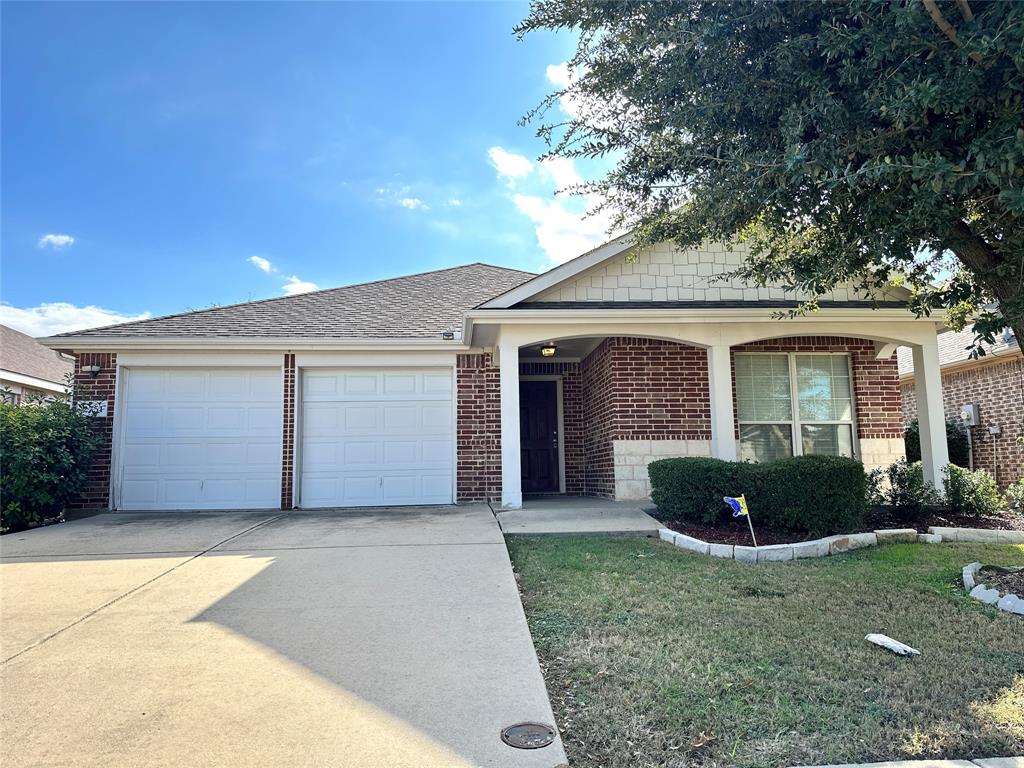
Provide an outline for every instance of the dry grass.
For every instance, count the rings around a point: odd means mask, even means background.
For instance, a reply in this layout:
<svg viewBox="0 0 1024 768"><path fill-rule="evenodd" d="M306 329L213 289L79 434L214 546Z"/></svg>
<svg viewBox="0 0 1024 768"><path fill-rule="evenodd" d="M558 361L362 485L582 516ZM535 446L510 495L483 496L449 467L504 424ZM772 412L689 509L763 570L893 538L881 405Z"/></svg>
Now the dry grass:
<svg viewBox="0 0 1024 768"><path fill-rule="evenodd" d="M972 545L894 545L836 557L757 567L692 555L655 540L582 538L513 538L510 543L528 617L560 727L573 767L783 766L905 758L1005 756L1024 753L1024 620L971 601L957 585L961 566L974 560L1001 565L1024 565L1024 547ZM868 632L883 632L922 650L921 658L898 658L862 640Z"/></svg>

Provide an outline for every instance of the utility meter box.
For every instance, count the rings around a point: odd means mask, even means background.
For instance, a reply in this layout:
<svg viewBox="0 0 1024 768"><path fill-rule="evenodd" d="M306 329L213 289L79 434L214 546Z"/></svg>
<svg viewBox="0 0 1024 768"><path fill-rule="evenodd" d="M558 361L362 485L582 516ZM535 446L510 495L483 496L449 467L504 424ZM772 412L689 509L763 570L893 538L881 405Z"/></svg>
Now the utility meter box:
<svg viewBox="0 0 1024 768"><path fill-rule="evenodd" d="M960 417L963 424L968 427L973 427L978 426L980 422L979 415L979 408L978 404L972 403L961 405L960 413Z"/></svg>

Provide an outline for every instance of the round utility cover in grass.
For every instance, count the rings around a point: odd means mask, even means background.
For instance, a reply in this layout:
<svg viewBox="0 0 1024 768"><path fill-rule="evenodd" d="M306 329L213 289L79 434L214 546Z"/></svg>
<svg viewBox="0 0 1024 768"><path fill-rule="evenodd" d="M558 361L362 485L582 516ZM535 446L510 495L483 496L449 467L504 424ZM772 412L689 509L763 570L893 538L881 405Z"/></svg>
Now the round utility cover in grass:
<svg viewBox="0 0 1024 768"><path fill-rule="evenodd" d="M502 730L501 735L502 741L510 746L520 749L536 749L548 746L554 741L556 732L554 728L546 724L533 722L525 722L512 725Z"/></svg>

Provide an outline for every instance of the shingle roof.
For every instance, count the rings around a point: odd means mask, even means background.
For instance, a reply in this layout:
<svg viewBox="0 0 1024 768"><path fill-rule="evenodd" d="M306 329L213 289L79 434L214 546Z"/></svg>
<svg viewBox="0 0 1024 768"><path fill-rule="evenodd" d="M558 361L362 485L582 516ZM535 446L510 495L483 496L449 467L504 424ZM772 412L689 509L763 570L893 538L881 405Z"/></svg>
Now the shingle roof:
<svg viewBox="0 0 1024 768"><path fill-rule="evenodd" d="M938 335L939 362L941 367L970 360L968 347L973 344L974 334L969 327L960 332L948 331ZM1006 355L1020 348L1011 330L1007 329L996 335L996 344L982 344L987 356L996 357ZM907 375L913 372L912 350L908 347L899 347L897 351L899 375Z"/></svg>
<svg viewBox="0 0 1024 768"><path fill-rule="evenodd" d="M479 263L296 295L189 312L65 334L60 336L89 337L177 337L360 338L439 338L444 331L461 331L465 312L486 300L534 277L532 273Z"/></svg>
<svg viewBox="0 0 1024 768"><path fill-rule="evenodd" d="M0 324L0 368L7 371L33 377L62 385L66 383L65 378L73 369L73 363L63 358L55 351L43 346L35 341L32 337Z"/></svg>

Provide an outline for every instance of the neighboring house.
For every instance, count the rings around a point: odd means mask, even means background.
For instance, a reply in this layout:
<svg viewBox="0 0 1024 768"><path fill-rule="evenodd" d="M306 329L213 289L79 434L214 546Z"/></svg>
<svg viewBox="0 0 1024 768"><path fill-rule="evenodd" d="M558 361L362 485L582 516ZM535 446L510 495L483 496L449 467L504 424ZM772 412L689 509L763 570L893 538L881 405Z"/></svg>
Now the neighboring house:
<svg viewBox="0 0 1024 768"><path fill-rule="evenodd" d="M525 494L559 493L635 499L648 496L647 462L679 455L766 459L797 453L840 453L857 456L869 466L884 465L903 455L903 426L895 347L911 344L922 362L917 375L918 399L929 404L923 424L927 476L940 483L946 458L936 340L940 320L912 316L902 288L868 298L844 287L823 298L815 315L781 319L797 298L776 287L754 288L728 276L746 255L716 244L683 252L667 244L632 253L630 238L622 237L540 275L477 264L305 294L192 312L52 337L45 344L77 353L83 398L107 401L108 415L97 422L111 445L95 468L84 503L121 509L195 509L403 505L492 500L516 508Z"/></svg>
<svg viewBox="0 0 1024 768"><path fill-rule="evenodd" d="M1009 329L1001 333L994 344L983 344L986 354L975 359L969 356L975 334L969 329L959 332L947 332L939 335L938 342L946 419L959 421L962 407L969 404L978 405L978 424L969 428L974 467L986 469L1003 488L1024 477L1024 357L1017 339ZM905 419L908 423L917 416L917 405L913 389L914 364L909 350L899 349L898 358Z"/></svg>
<svg viewBox="0 0 1024 768"><path fill-rule="evenodd" d="M11 402L20 403L26 398L34 396L50 396L66 393L70 375L74 372L74 363L57 352L38 343L32 337L0 324L0 396Z"/></svg>

